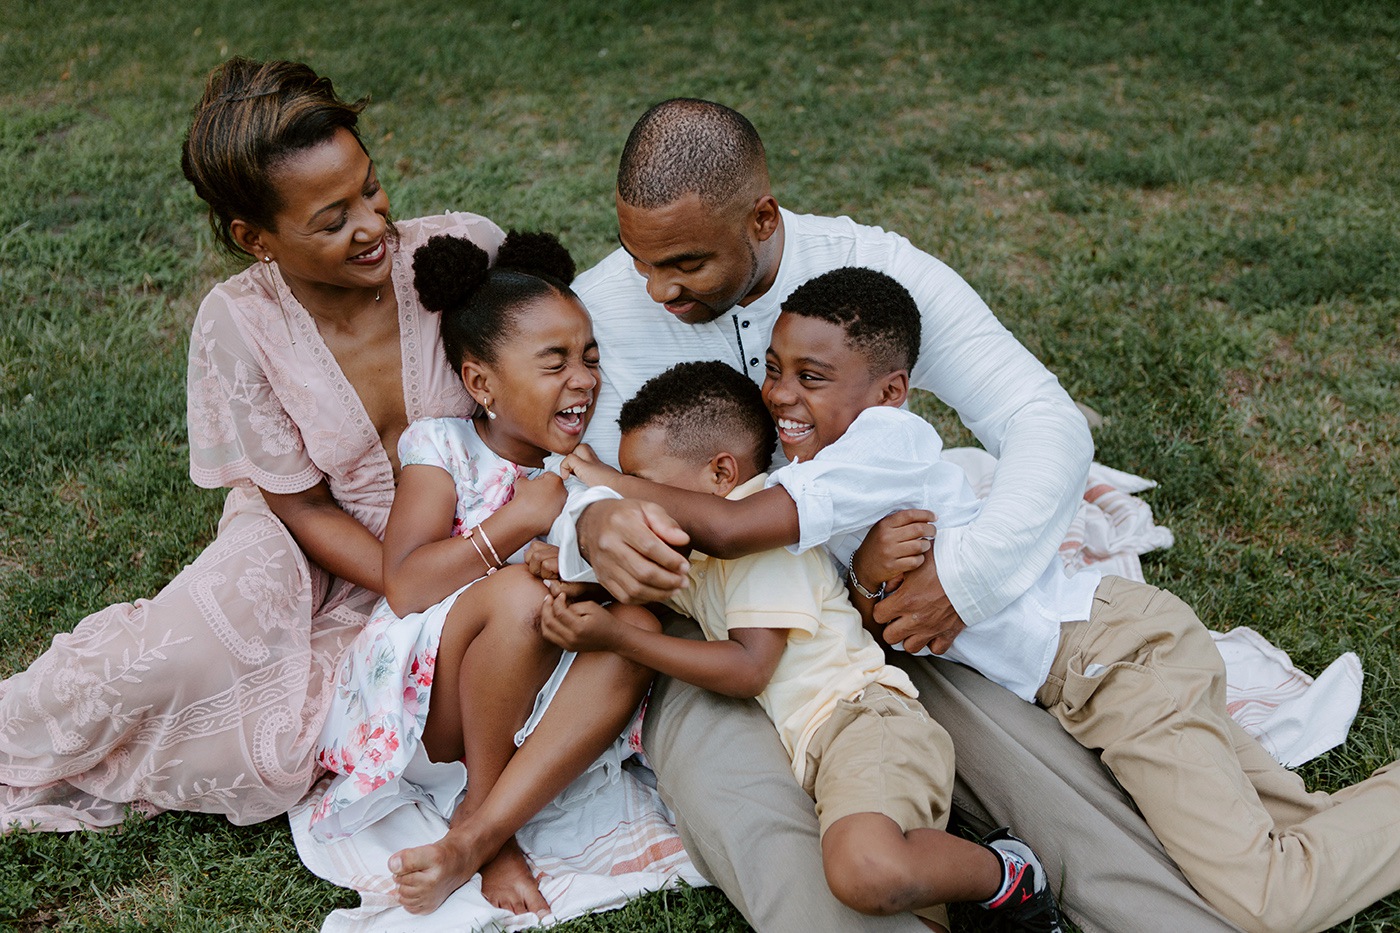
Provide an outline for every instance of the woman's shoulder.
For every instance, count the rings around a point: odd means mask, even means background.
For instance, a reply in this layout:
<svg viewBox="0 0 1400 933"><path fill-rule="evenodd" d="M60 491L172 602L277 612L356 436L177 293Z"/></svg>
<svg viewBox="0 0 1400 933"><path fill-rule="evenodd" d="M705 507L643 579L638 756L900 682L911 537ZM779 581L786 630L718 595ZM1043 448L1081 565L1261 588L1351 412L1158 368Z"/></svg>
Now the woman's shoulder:
<svg viewBox="0 0 1400 933"><path fill-rule="evenodd" d="M270 269L256 263L214 285L201 301L195 319L195 334L200 333L218 325L243 322L265 318L270 315L280 317L282 313L275 282Z"/></svg>
<svg viewBox="0 0 1400 933"><path fill-rule="evenodd" d="M489 218L469 212L450 212L395 221L401 247L410 253L434 235L447 235L468 238L493 257L505 235L504 231Z"/></svg>

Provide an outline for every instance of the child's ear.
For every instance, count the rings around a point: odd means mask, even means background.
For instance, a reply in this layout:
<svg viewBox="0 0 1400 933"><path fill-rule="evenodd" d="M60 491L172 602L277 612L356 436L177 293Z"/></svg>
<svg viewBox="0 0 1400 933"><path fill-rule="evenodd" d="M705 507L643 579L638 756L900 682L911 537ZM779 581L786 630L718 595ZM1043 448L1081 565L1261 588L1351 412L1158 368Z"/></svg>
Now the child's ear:
<svg viewBox="0 0 1400 933"><path fill-rule="evenodd" d="M464 386L479 406L488 408L492 401L492 382L490 372L477 362L472 360L466 360L461 366L461 377Z"/></svg>
<svg viewBox="0 0 1400 933"><path fill-rule="evenodd" d="M712 483L714 495L727 496L739 483L740 474L737 461L730 452L721 451L712 458L707 467L709 483Z"/></svg>
<svg viewBox="0 0 1400 933"><path fill-rule="evenodd" d="M907 370L901 369L888 374L881 383L879 395L879 406L898 407L903 405L909 394L909 374Z"/></svg>

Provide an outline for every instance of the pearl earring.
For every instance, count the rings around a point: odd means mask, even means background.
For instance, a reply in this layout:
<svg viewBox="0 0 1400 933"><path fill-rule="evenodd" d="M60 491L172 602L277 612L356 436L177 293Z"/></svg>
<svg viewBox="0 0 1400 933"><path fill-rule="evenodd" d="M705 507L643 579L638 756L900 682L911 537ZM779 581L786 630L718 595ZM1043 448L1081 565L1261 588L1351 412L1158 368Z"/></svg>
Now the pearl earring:
<svg viewBox="0 0 1400 933"><path fill-rule="evenodd" d="M489 400L486 400L481 403L489 420L496 420L497 416L490 408L489 404Z"/></svg>

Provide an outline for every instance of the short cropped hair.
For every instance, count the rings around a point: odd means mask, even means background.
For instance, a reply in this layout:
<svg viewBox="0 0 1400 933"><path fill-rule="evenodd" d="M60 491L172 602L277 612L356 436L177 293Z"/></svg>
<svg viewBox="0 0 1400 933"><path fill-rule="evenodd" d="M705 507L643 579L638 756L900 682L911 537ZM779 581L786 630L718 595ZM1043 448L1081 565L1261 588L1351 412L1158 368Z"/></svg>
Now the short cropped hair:
<svg viewBox="0 0 1400 933"><path fill-rule="evenodd" d="M755 474L768 469L777 443L776 427L764 404L759 387L743 374L721 361L683 362L648 380L622 407L617 421L623 434L653 426L663 428L670 454L701 465L723 451L749 460Z"/></svg>
<svg viewBox="0 0 1400 933"><path fill-rule="evenodd" d="M921 342L921 318L917 304L907 289L887 274L867 268L843 267L817 276L795 289L782 303L781 312L827 321L843 328L851 346L865 358L871 375L877 376L900 369L911 370L917 361Z"/></svg>
<svg viewBox="0 0 1400 933"><path fill-rule="evenodd" d="M678 97L653 106L637 122L628 137L621 156L617 180L617 193L624 203L645 210L669 205L693 192L709 207L725 207L758 179L767 180L766 154L760 137L750 121L735 110L711 101Z"/></svg>

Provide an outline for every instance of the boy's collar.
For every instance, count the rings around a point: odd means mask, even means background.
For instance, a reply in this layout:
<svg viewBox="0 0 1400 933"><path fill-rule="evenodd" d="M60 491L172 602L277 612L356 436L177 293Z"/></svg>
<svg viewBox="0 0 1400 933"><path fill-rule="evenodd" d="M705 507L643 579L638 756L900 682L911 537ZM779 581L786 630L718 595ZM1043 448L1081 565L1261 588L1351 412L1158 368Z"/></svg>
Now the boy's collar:
<svg viewBox="0 0 1400 933"><path fill-rule="evenodd" d="M733 489L725 498L732 500L739 500L760 491L764 488L768 476L768 472L763 472L746 481Z"/></svg>

